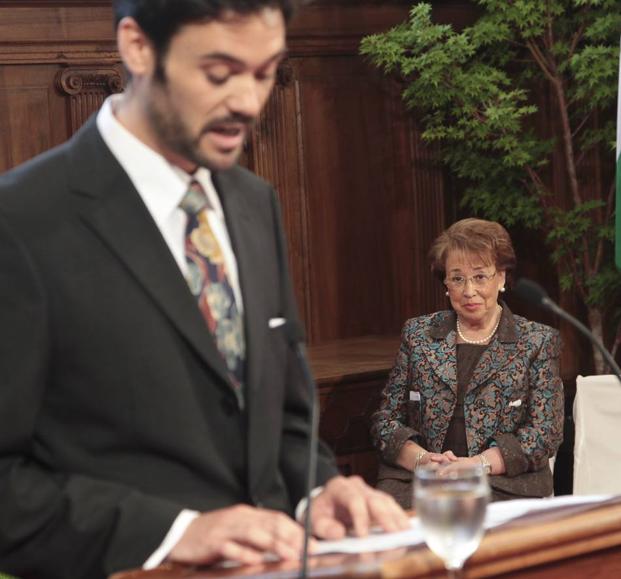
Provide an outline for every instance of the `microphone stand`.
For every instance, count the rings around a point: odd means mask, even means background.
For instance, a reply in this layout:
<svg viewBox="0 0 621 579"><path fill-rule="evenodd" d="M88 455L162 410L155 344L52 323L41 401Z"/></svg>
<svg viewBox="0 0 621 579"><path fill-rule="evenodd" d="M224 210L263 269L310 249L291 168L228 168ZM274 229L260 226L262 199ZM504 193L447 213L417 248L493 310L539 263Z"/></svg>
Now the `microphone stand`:
<svg viewBox="0 0 621 579"><path fill-rule="evenodd" d="M549 297L544 289L537 283L525 278L518 280L514 288L513 293L526 301L547 309L551 311L568 322L586 336L592 344L594 344L601 353L613 372L621 383L621 370L611 355L598 338L580 321L560 307Z"/></svg>
<svg viewBox="0 0 621 579"><path fill-rule="evenodd" d="M621 382L621 370L612 356L597 337L581 322L564 310L548 297L544 297L541 301L542 305L555 313L560 317L567 321L576 328L592 342L602 354L607 363L620 382Z"/></svg>
<svg viewBox="0 0 621 579"><path fill-rule="evenodd" d="M311 532L311 519L312 499L311 494L316 485L317 451L318 429L318 407L315 384L307 359L305 347L300 337L301 332L297 326L289 322L289 337L302 372L303 379L308 388L311 399L310 418L310 433L308 439L308 455L309 459L306 486L306 507L304 517L304 538L301 562L302 564L299 577L305 579L308 575L308 551Z"/></svg>

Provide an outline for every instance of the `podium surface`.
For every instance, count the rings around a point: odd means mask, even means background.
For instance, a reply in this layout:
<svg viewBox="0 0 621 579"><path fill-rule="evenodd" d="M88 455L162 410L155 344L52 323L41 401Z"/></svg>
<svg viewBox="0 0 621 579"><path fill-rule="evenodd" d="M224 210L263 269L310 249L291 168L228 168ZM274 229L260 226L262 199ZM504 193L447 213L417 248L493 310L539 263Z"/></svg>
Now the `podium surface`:
<svg viewBox="0 0 621 579"><path fill-rule="evenodd" d="M478 550L465 564L464 578L499 577L532 579L603 578L621 577L621 496L600 503L567 506L526 515L487 532ZM423 545L381 552L352 555L335 554L312 557L309 563L309 577L383 578L388 579L430 577L446 577L441 561ZM298 577L299 565L296 561L230 568L216 567L200 569L181 566L165 565L150 571L135 570L115 574L109 579L211 579L217 577L243 577L286 579Z"/></svg>

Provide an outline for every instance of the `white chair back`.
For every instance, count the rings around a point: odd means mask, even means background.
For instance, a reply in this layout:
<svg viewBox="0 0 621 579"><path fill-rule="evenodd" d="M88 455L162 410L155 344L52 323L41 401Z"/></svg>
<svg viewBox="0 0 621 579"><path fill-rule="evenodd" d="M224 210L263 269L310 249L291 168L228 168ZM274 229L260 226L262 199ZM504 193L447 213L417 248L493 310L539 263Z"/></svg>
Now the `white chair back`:
<svg viewBox="0 0 621 579"><path fill-rule="evenodd" d="M599 376L578 376L573 412L575 425L573 493L577 495L594 494L621 494L621 383L614 375L601 375Z"/></svg>

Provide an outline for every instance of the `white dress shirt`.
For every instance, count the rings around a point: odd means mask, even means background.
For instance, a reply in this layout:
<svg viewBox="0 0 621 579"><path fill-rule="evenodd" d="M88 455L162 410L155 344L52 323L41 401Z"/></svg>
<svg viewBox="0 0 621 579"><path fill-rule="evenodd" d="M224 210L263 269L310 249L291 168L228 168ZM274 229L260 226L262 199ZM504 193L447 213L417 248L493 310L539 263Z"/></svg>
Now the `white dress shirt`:
<svg viewBox="0 0 621 579"><path fill-rule="evenodd" d="M184 276L188 272L185 254L185 230L188 216L178 207L185 194L192 179L196 179L202 186L208 198L210 207L207 211L208 221L223 253L227 275L234 292L239 311L243 314L243 308L237 264L228 232L221 202L212 182L210 170L201 167L191 176L179 168L171 164L162 156L146 145L125 128L114 116L114 103L121 95L114 95L106 99L97 116L97 126L104 141L129 177L161 233Z"/></svg>

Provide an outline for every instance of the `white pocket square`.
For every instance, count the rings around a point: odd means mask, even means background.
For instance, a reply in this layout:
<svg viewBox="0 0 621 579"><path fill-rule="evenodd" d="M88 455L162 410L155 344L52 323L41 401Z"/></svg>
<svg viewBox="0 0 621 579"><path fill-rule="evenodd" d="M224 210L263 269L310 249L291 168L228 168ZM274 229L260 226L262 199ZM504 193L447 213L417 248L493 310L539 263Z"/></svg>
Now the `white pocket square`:
<svg viewBox="0 0 621 579"><path fill-rule="evenodd" d="M286 323L286 319L282 317L277 317L273 318L270 318L268 322L269 329L273 329L281 326L285 324Z"/></svg>
<svg viewBox="0 0 621 579"><path fill-rule="evenodd" d="M509 402L508 406L516 408L521 406L522 404L522 400L520 399L516 399L516 400Z"/></svg>
<svg viewBox="0 0 621 579"><path fill-rule="evenodd" d="M414 391L410 391L409 394L409 400L414 402L418 402L422 399L421 398L420 392Z"/></svg>

